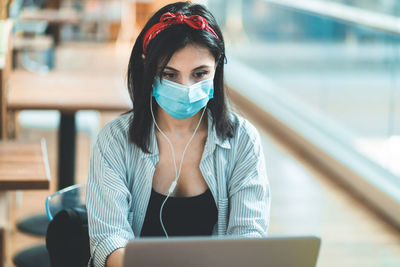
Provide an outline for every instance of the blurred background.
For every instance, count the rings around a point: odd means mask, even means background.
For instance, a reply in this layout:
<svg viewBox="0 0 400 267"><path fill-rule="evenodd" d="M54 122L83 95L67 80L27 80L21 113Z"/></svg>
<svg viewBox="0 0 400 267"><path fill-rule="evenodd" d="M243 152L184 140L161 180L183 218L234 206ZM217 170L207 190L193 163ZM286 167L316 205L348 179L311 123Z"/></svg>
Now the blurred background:
<svg viewBox="0 0 400 267"><path fill-rule="evenodd" d="M323 239L317 266L400 266L400 0L206 0L193 2L208 5L223 30L227 51L225 77L232 108L255 124L262 136L272 196L270 235L317 235ZM44 213L44 200L50 194L67 186L86 182L91 148L98 132L107 122L131 108L125 82L128 60L136 37L150 16L163 5L176 1L158 0L2 0L0 14L1 124L0 139L20 141L45 139L51 179L48 190L8 190L7 240L4 253L7 266L18 266L16 258L20 252L35 245L43 246L47 218L36 214ZM24 229L20 222L34 216L41 226L36 232Z"/></svg>

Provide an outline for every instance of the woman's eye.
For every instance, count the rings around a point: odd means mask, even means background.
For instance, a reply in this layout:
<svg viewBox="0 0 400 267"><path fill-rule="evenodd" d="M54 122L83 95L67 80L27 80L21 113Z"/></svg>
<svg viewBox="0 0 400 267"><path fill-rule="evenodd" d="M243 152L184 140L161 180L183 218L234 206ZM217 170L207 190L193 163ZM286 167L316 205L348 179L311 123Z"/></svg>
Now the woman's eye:
<svg viewBox="0 0 400 267"><path fill-rule="evenodd" d="M195 78L202 78L208 74L210 72L206 71L202 71L194 73Z"/></svg>
<svg viewBox="0 0 400 267"><path fill-rule="evenodd" d="M175 75L174 73L163 72L162 75L163 78L172 79L176 76Z"/></svg>

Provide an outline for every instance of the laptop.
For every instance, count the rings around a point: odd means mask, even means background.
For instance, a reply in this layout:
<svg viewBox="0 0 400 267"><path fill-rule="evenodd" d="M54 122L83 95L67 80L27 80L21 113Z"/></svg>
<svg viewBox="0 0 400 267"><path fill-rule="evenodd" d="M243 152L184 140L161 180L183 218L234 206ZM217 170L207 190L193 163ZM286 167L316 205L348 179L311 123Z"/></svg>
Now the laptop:
<svg viewBox="0 0 400 267"><path fill-rule="evenodd" d="M140 238L130 241L125 249L124 267L147 267L160 266L189 267L257 267L311 267L316 266L320 244L320 238L311 236L295 237L277 237L255 238L238 238L225 236L221 237L175 237L167 239L165 238Z"/></svg>

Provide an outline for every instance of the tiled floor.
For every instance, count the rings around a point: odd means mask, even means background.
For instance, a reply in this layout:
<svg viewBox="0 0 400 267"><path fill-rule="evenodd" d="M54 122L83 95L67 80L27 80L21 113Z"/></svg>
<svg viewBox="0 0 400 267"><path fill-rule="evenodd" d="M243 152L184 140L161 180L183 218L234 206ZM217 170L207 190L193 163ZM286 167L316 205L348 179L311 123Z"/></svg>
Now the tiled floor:
<svg viewBox="0 0 400 267"><path fill-rule="evenodd" d="M270 235L316 235L321 237L322 241L318 266L346 266L395 267L400 266L400 232L384 221L374 211L367 207L358 199L347 192L345 188L335 183L328 177L322 174L311 165L300 158L293 157L288 150L274 142L271 138L264 139L264 149L272 192L272 205Z"/></svg>

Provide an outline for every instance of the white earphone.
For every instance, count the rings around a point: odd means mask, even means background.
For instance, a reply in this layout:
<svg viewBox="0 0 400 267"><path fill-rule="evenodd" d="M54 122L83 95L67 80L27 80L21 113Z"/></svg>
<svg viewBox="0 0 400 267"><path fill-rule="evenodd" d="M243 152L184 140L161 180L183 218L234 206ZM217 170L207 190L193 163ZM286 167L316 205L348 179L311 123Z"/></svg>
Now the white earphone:
<svg viewBox="0 0 400 267"><path fill-rule="evenodd" d="M197 125L193 134L186 145L182 154L182 158L179 167L179 172L176 165L176 163L175 154L173 146L171 142L164 132L160 129L156 121L153 113L152 100L152 96L150 96L150 108L153 121L156 127L160 132L166 139L168 142L170 146L174 165L175 173L175 178L170 187L167 196L161 206L160 211L160 221L161 225L166 237L168 238L168 235L162 220L162 211L165 204L167 200L174 190L177 184L181 171L182 165L186 151L189 145L193 139L201 123L204 114L206 109L206 107L204 107L199 121Z"/></svg>

